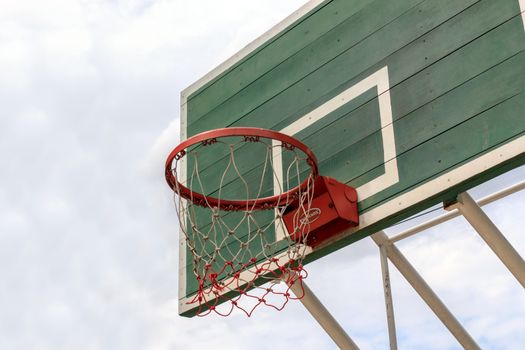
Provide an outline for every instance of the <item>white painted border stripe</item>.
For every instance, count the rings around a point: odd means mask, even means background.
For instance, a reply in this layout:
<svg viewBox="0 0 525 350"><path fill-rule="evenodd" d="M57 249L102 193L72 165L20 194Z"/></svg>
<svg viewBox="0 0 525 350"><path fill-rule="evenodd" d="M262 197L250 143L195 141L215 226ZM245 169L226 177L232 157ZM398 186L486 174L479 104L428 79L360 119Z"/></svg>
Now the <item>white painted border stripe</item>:
<svg viewBox="0 0 525 350"><path fill-rule="evenodd" d="M179 270L178 289L178 293L179 299L186 294L187 279L186 272L186 262L187 258L186 254L187 250L185 237L180 228L179 229L179 257L178 266ZM181 95L181 100L180 131L180 141L186 140L187 136L187 117L186 98ZM186 159L184 156L181 160L179 179L184 183L186 182L187 171L186 166ZM183 309L179 308L179 314L183 313ZM185 220L185 214L183 214L183 220ZM184 209L183 213L187 212Z"/></svg>
<svg viewBox="0 0 525 350"><path fill-rule="evenodd" d="M316 108L281 130L280 132L293 136L317 122L332 112L343 106L372 88L377 87L381 133L383 141L383 154L385 173L381 175L369 182L357 188L358 196L360 201L365 199L395 184L399 181L395 140L390 94L390 90L388 67L385 66L347 89ZM273 142L272 156L276 165L281 165L276 172L276 179L274 179L274 195L278 195L281 191L279 184L283 184L282 159L282 154L278 146L278 142ZM275 225L276 242L285 239L286 232L282 228Z"/></svg>
<svg viewBox="0 0 525 350"><path fill-rule="evenodd" d="M281 132L292 136L305 129L337 109L348 103L373 87L377 86L378 101L380 113L379 113L384 154L383 155L385 163L385 173L371 181L357 188L358 196L360 201L365 199L395 184L399 181L395 140L390 94L388 67L385 66L357 83L281 130ZM273 156L277 164L282 162L280 152L275 152Z"/></svg>
<svg viewBox="0 0 525 350"><path fill-rule="evenodd" d="M417 187L412 190L389 201L371 210L366 212L360 216L361 224L356 230L361 229L369 225L387 217L392 214L400 211L418 203L422 200L444 191L464 181L477 174L481 173L525 152L525 136L521 136L515 140L508 143L479 157L444 174Z"/></svg>
<svg viewBox="0 0 525 350"><path fill-rule="evenodd" d="M519 0L519 5L521 13L523 27L525 32L525 0Z"/></svg>

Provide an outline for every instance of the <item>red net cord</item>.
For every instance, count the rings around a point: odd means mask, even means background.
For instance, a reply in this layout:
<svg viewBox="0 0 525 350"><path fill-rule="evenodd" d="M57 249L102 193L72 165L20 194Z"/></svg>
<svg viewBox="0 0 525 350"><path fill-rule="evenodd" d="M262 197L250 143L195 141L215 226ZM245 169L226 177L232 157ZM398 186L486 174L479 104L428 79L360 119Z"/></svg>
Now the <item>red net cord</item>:
<svg viewBox="0 0 525 350"><path fill-rule="evenodd" d="M205 278L196 277L199 283L198 291L195 296L188 304L198 304L197 316L206 316L213 312L221 316L229 316L236 308L250 317L256 308L263 304L279 311L283 309L289 300L296 300L302 298L303 294L297 295L291 292L290 285L299 284L304 292L302 280L308 276L305 269L293 259L288 260L285 264L280 264L278 258L273 258L268 262L258 265L253 257L249 262L240 268L235 268L233 262L227 262L220 271L215 271L210 264L205 266L206 273ZM258 287L254 284L261 278L276 281L282 281L286 286L283 291L276 290L274 286ZM220 280L220 276L232 274L232 278ZM252 300L251 306L248 302L244 306L241 301ZM250 279L246 280L240 276L251 275ZM236 294L233 298L230 294Z"/></svg>

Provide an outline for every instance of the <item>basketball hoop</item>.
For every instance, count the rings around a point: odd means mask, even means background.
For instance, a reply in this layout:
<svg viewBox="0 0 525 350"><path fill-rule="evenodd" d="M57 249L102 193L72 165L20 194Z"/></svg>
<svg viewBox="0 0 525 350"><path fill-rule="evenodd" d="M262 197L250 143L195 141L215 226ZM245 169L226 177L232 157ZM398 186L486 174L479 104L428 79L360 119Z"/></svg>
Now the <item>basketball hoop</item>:
<svg viewBox="0 0 525 350"><path fill-rule="evenodd" d="M183 142L171 152L166 162L165 174L167 182L176 195L175 199L181 230L192 259L192 271L197 282L195 297L189 302L198 305L198 315L206 315L213 311L221 315L228 315L236 308L242 310L249 316L257 306L263 304L280 310L293 296L288 287L282 288L277 283L259 287L264 282L277 282L284 280L287 286L301 282L306 275L301 262L308 248L305 244L306 236L294 240L287 234L283 216L291 203L308 213L313 196L314 182L318 175L317 161L313 153L306 145L287 135L270 130L243 127L212 130L191 137ZM307 232L308 222L296 220L298 232ZM212 179L206 174L210 167L223 166ZM216 307L225 300L230 302L223 312ZM232 190L238 197L227 197ZM207 161L208 168L200 164ZM280 160L277 166L275 158ZM186 165L180 165L185 159Z"/></svg>
<svg viewBox="0 0 525 350"><path fill-rule="evenodd" d="M196 305L198 315L203 316L214 312L225 317L238 308L249 316L261 304L281 310L290 299L298 299L303 296L291 293L290 286L298 283L302 291L302 279L308 276L302 265L305 255L328 238L350 226L357 226L357 195L354 189L327 177L319 177L316 157L306 145L292 137L275 131L257 128L239 127L219 129L200 133L184 141L171 152L166 162L165 177L175 194L175 205L187 251L191 256L191 266L186 268L195 276L194 297L187 303Z"/></svg>

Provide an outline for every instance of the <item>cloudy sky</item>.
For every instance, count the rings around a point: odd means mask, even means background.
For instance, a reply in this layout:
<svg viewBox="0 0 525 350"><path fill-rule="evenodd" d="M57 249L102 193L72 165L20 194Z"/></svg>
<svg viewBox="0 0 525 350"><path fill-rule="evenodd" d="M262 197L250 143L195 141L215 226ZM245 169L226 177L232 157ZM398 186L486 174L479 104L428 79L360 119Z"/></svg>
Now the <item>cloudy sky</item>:
<svg viewBox="0 0 525 350"><path fill-rule="evenodd" d="M163 162L168 152L178 141L179 92L306 2L302 0L243 1L239 0L157 0L0 0L0 154L2 161L0 196L0 349L288 349L334 349L333 343L298 302L290 304L283 312L259 309L251 319L239 314L226 319L215 316L190 320L177 315L177 223L170 193L163 179ZM398 244L398 245L481 346L492 349L520 349L525 343L525 292L463 219L456 219ZM386 349L388 342L377 247L368 238L309 266L309 284L362 349ZM398 273L390 267L400 349L455 349L459 345ZM519 252L525 256L525 194L518 193L484 208ZM477 198L525 179L525 168L518 169L471 192Z"/></svg>

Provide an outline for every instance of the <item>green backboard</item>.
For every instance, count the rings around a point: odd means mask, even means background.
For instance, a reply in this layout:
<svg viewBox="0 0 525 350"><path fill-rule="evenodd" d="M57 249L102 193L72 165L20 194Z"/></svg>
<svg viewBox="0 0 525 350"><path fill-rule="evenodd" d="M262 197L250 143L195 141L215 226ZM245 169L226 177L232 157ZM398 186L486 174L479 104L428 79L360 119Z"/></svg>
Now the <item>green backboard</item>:
<svg viewBox="0 0 525 350"><path fill-rule="evenodd" d="M320 173L356 187L359 198L360 225L308 254L306 261L312 261L440 202L452 199L460 192L525 163L525 63L524 0L374 0L345 0L317 1L313 0L197 82L181 93L181 123L182 139L210 129L238 126L250 126L276 130L295 137L309 146L318 157ZM184 239L180 241L180 314L187 316L195 315L195 305L188 304L197 287L190 266L191 262Z"/></svg>

